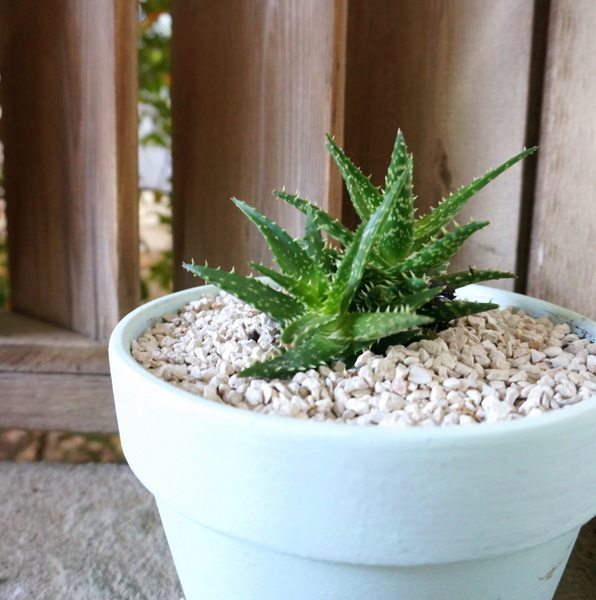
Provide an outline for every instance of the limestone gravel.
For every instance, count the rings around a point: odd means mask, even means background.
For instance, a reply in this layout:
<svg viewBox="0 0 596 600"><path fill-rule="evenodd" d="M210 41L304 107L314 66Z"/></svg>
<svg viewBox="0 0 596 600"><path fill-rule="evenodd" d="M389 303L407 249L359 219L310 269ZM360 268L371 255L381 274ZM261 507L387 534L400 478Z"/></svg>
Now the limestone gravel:
<svg viewBox="0 0 596 600"><path fill-rule="evenodd" d="M216 295L207 295L182 307L178 314L168 314L132 344L132 355L148 371L176 386L210 400L253 411L303 419L388 427L468 425L503 421L538 415L573 404L596 394L596 343L580 338L565 324L554 324L547 317L535 318L507 308L473 315L459 320L456 325L439 333L437 339L420 341L406 346L391 346L383 356L366 350L351 369L341 362L330 368L325 366L298 373L290 379L263 380L237 376L241 368L276 354L281 346L276 323L267 316L226 293Z"/></svg>

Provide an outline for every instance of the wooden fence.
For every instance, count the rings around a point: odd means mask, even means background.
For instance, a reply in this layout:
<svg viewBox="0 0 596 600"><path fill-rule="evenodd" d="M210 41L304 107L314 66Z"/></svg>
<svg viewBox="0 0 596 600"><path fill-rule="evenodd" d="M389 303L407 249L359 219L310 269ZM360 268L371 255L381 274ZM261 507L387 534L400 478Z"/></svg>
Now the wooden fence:
<svg viewBox="0 0 596 600"><path fill-rule="evenodd" d="M233 195L254 204L297 235L301 223L292 211L269 196L274 187L298 191L352 225L339 176L323 148L325 131L331 133L358 165L380 185L397 127L401 127L415 159L415 185L420 212L529 145L539 144L539 153L500 177L473 200L462 218L491 219L491 227L473 237L455 265L511 269L520 274L514 288L596 318L596 201L596 36L596 4L590 0L502 0L493 3L463 0L173 0L172 76L174 249L176 266L190 260L243 270L249 259L268 261L267 249L228 199ZM0 316L0 423L4 426L109 431L115 429L106 356L106 339L119 317L138 304L138 246L136 130L136 3L132 0L0 0L1 99L13 312ZM177 266L174 279L177 288L197 284Z"/></svg>

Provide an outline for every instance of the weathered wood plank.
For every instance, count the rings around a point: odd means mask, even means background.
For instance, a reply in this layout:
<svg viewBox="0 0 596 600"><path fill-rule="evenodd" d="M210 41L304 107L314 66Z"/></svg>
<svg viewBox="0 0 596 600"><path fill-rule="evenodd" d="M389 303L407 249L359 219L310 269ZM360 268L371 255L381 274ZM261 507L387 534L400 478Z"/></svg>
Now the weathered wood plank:
<svg viewBox="0 0 596 600"><path fill-rule="evenodd" d="M594 297L596 286L596 141L596 122L594 118L594 99L596 95L596 40L593 29L596 18L596 4L588 0L562 0L552 3L543 112L529 275L528 293L574 310L596 319L596 304Z"/></svg>
<svg viewBox="0 0 596 600"><path fill-rule="evenodd" d="M117 428L114 412L106 342L94 342L85 336L15 313L0 312L0 427L9 428L79 431L116 432Z"/></svg>
<svg viewBox="0 0 596 600"><path fill-rule="evenodd" d="M8 428L113 433L118 432L110 378L106 375L56 374L24 374L16 372L8 373L0 373L0 427Z"/></svg>
<svg viewBox="0 0 596 600"><path fill-rule="evenodd" d="M118 318L136 304L138 295L138 259L136 157L135 47L135 5L129 2L83 2L79 0L49 0L45 2L2 0L2 96L5 163L4 167L13 308L96 339L106 339Z"/></svg>
<svg viewBox="0 0 596 600"><path fill-rule="evenodd" d="M67 345L57 347L51 344L38 343L31 345L3 343L0 346L0 372L43 373L66 373L109 374L109 369L107 362L107 347L84 346L80 347Z"/></svg>
<svg viewBox="0 0 596 600"><path fill-rule="evenodd" d="M301 232L301 222L294 210L270 196L271 190L285 186L291 192L298 191L339 216L339 175L330 169L330 161L324 149L325 131L336 135L341 142L343 117L343 65L347 0L222 0L218 2L200 2L181 0L172 4L173 33L172 68L173 175L175 280L176 288L196 285L196 280L179 268L180 262L193 260L246 272L248 259L270 263L268 249L259 234L230 202L230 197L235 196L254 205L297 235Z"/></svg>
<svg viewBox="0 0 596 600"><path fill-rule="evenodd" d="M28 317L14 313L0 312L0 373L12 372L29 373L70 373L109 374L107 347L106 342L96 342L86 337Z"/></svg>
<svg viewBox="0 0 596 600"><path fill-rule="evenodd" d="M138 170L138 49L137 45L138 27L137 3L126 0L114 0L114 42L115 70L116 166L117 195L116 204L117 217L115 222L104 222L105 229L100 240L111 240L110 228L116 227L116 248L111 250L106 260L116 261L117 293L118 302L117 311L118 319L140 304L140 272L138 186L139 175ZM109 332L114 324L112 316L110 322L105 324ZM104 252L107 244L103 244Z"/></svg>
<svg viewBox="0 0 596 600"><path fill-rule="evenodd" d="M18 3L0 0L0 55L2 74L3 137L5 156L5 185L8 208L12 306L35 318L16 313L0 313L0 424L5 427L110 432L117 431L105 341L118 318L138 303L138 274L136 100L136 4L124 0L90 3L74 0L50 0L41 4L27 0Z"/></svg>
<svg viewBox="0 0 596 600"><path fill-rule="evenodd" d="M348 20L345 147L347 151L377 185L382 185L396 130L400 126L415 157L414 183L420 211L424 212L448 194L516 154L525 146L534 4L533 0L505 0L489 3L466 0L413 2L409 0L351 0ZM515 270L520 219L522 168L517 166L484 189L462 212L458 222L465 223L471 218L492 221L490 227L474 235L453 263L453 270L467 269L467 265ZM502 282L502 287L512 287L512 282Z"/></svg>

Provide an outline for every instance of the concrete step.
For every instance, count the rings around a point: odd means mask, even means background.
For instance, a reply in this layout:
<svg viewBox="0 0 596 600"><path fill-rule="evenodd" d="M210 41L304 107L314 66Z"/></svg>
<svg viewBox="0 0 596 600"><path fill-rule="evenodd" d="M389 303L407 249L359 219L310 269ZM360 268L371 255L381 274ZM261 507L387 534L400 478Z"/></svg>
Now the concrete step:
<svg viewBox="0 0 596 600"><path fill-rule="evenodd" d="M183 596L152 496L137 481L126 465L104 464L69 465L44 462L0 462L0 600L180 600Z"/></svg>

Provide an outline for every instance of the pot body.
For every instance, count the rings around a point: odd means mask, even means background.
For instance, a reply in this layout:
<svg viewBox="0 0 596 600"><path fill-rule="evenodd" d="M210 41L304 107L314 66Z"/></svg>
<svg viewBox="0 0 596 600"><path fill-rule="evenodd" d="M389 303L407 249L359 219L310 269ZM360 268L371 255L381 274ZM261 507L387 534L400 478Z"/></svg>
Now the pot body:
<svg viewBox="0 0 596 600"><path fill-rule="evenodd" d="M214 288L207 286L170 295L135 310L117 326L110 341L110 359L117 414L124 452L135 475L155 496L187 600L357 600L422 600L427 598L501 600L551 600L580 527L596 514L596 397L545 415L511 422L466 427L390 429L311 422L253 413L211 402L178 389L147 373L130 355L130 344L156 319ZM534 316L550 315L553 320L569 322L580 334L596 340L596 324L576 314L538 300L482 286L464 288L465 297L518 306Z"/></svg>

